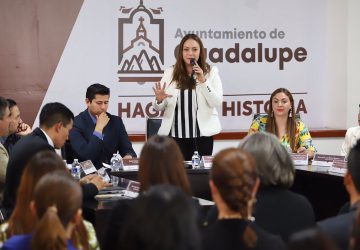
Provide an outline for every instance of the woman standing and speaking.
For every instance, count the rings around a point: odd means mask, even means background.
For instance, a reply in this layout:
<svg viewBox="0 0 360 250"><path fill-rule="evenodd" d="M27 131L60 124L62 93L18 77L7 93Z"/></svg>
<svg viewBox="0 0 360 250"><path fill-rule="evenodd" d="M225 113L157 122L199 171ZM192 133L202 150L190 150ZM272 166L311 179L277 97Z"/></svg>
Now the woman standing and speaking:
<svg viewBox="0 0 360 250"><path fill-rule="evenodd" d="M184 156L185 160L191 160L194 151L198 151L200 155L212 155L213 147L213 135L217 134L221 131L221 127L216 106L220 106L223 100L223 95L222 84L219 76L217 67L208 65L205 60L205 50L201 40L196 34L187 34L180 42L179 48L175 65L165 71L163 76L160 82L156 83L153 89L155 93L155 99L153 103L154 110L164 111L162 123L158 133L160 135L168 135L174 138L178 144Z"/></svg>

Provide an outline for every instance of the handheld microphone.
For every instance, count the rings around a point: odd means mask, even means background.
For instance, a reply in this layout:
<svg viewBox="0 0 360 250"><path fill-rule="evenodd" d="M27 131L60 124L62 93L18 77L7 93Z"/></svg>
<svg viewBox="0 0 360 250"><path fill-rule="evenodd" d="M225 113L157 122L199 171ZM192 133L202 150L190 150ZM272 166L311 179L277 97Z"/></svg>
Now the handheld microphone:
<svg viewBox="0 0 360 250"><path fill-rule="evenodd" d="M190 64L193 66L195 66L196 65L195 58L191 58L190 60ZM195 76L195 72L196 71L192 70L191 77L192 79L196 79L193 77Z"/></svg>
<svg viewBox="0 0 360 250"><path fill-rule="evenodd" d="M196 89L196 85L195 88L195 96L196 108L197 106L196 111L197 114L198 107L198 103ZM199 151L198 148L197 144L197 140L196 136L194 137L195 151ZM193 66L197 65L196 64L195 58L191 58L190 60L190 64ZM191 79L196 80L195 77L195 72L196 71L192 70Z"/></svg>

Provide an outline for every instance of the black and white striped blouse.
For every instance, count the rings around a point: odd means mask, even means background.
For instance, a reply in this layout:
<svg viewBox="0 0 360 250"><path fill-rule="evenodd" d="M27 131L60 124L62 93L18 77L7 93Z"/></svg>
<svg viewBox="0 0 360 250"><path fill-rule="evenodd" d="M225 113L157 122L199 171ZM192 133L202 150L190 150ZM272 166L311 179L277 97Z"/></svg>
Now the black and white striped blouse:
<svg viewBox="0 0 360 250"><path fill-rule="evenodd" d="M178 95L177 102L175 109L174 119L170 133L171 137L182 138L191 138L200 137L200 133L197 122L196 114L197 110L197 106L196 91L195 89L186 89L184 90L180 90L180 94Z"/></svg>

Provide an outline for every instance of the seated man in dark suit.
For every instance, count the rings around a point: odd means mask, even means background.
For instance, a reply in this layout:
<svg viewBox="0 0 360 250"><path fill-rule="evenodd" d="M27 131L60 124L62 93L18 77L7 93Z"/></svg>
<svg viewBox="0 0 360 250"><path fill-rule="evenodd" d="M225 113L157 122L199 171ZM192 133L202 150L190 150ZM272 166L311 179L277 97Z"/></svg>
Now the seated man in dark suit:
<svg viewBox="0 0 360 250"><path fill-rule="evenodd" d="M60 103L47 103L42 109L40 113L40 127L35 129L33 132L19 140L15 145L9 160L6 176L5 188L3 205L6 210L10 214L15 205L17 189L19 185L22 173L28 161L37 153L41 151L55 151L55 149L60 149L68 138L68 136L73 124L73 114L67 107ZM86 184L82 185L84 194L84 196L92 197L98 193L98 188L100 188L104 185L100 176Z"/></svg>
<svg viewBox="0 0 360 250"><path fill-rule="evenodd" d="M346 213L340 214L334 217L326 219L317 223L318 227L326 234L337 243L338 246L342 249L348 249L351 232L354 222L356 214L356 209L360 207L360 139L355 146L351 150L348 156L348 168L347 172L344 177L344 184L350 197L350 210Z"/></svg>
<svg viewBox="0 0 360 250"><path fill-rule="evenodd" d="M70 132L70 143L74 152L74 156L81 161L87 160L91 160L97 168L102 167L102 162L109 163L114 153L119 152L123 158L131 158L136 156L121 118L107 113L110 94L110 90L106 86L96 83L88 87L86 93L86 99L87 109L75 117L73 129Z"/></svg>

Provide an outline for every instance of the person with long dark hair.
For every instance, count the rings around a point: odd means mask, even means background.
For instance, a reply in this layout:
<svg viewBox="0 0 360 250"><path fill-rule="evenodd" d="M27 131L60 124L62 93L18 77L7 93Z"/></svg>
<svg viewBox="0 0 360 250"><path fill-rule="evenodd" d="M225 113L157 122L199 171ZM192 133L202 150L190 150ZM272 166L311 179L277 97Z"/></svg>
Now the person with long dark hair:
<svg viewBox="0 0 360 250"><path fill-rule="evenodd" d="M154 185L166 184L176 186L182 189L187 194L191 195L191 189L187 175L184 166L184 159L178 146L174 140L166 136L155 135L148 140L144 145L142 149L139 161L139 174L138 174L140 185L140 190L141 192L145 191Z"/></svg>
<svg viewBox="0 0 360 250"><path fill-rule="evenodd" d="M30 205L30 210L38 219L34 232L30 234L14 235L9 240L4 243L3 249L31 249L54 250L76 249L70 239L72 233L76 227L76 223L82 220L81 216L82 212L81 208L82 202L82 192L79 183L74 180L71 175L63 171L59 171L46 174L38 182L34 190L34 198Z"/></svg>
<svg viewBox="0 0 360 250"><path fill-rule="evenodd" d="M168 135L174 138L178 144L184 156L185 160L190 160L195 150L201 155L212 155L213 147L213 135L217 134L221 131L221 127L216 106L220 106L223 100L223 94L222 85L217 68L206 63L205 49L201 40L196 34L188 34L182 38L180 43L175 65L166 70L160 82L156 83L154 88L155 98L153 105L154 109L160 111L164 111L162 123L158 133L160 135Z"/></svg>
<svg viewBox="0 0 360 250"><path fill-rule="evenodd" d="M178 187L166 185L156 185L151 187L145 192L140 195L134 202L132 209L128 212L127 217L124 223L124 230L119 232L118 237L119 239L116 249L131 250L150 250L154 249L159 250L200 250L200 236L198 228L196 224L196 210L194 209L192 199L183 190Z"/></svg>
<svg viewBox="0 0 360 250"><path fill-rule="evenodd" d="M191 195L191 189L184 165L184 159L180 150L176 142L171 138L167 136L154 135L145 143L140 154L138 179L140 183L140 194L145 193L152 187L156 185L168 185L176 187L182 190L190 199ZM133 210L134 200L120 200L118 204L113 208L108 220L107 227L102 242L101 249L106 250L113 250L117 249L116 246L121 245L119 237L124 229L124 225L129 213ZM195 209L200 209L199 208L198 200L192 199L192 203ZM197 210L197 223L200 224L201 218L200 211Z"/></svg>
<svg viewBox="0 0 360 250"><path fill-rule="evenodd" d="M309 158L313 158L314 154L316 150L313 144L311 136L308 129L301 119L296 117L293 95L285 88L277 88L271 95L269 109L267 115L257 116L252 123L250 128L248 134L265 131L273 134L277 136L283 146L287 148L289 152L306 153L308 154Z"/></svg>
<svg viewBox="0 0 360 250"><path fill-rule="evenodd" d="M33 233L38 221L29 209L29 205L34 198L34 190L41 177L48 173L51 173L57 171L61 171L67 173L67 170L62 160L55 152L47 151L43 151L36 154L29 162L25 168L21 180L17 195L16 205L12 214L8 221L0 225L0 248L6 240L15 235L21 235ZM99 249L99 246L94 227L89 221L81 220L76 224L76 228L71 237L74 245L84 250L94 250Z"/></svg>

